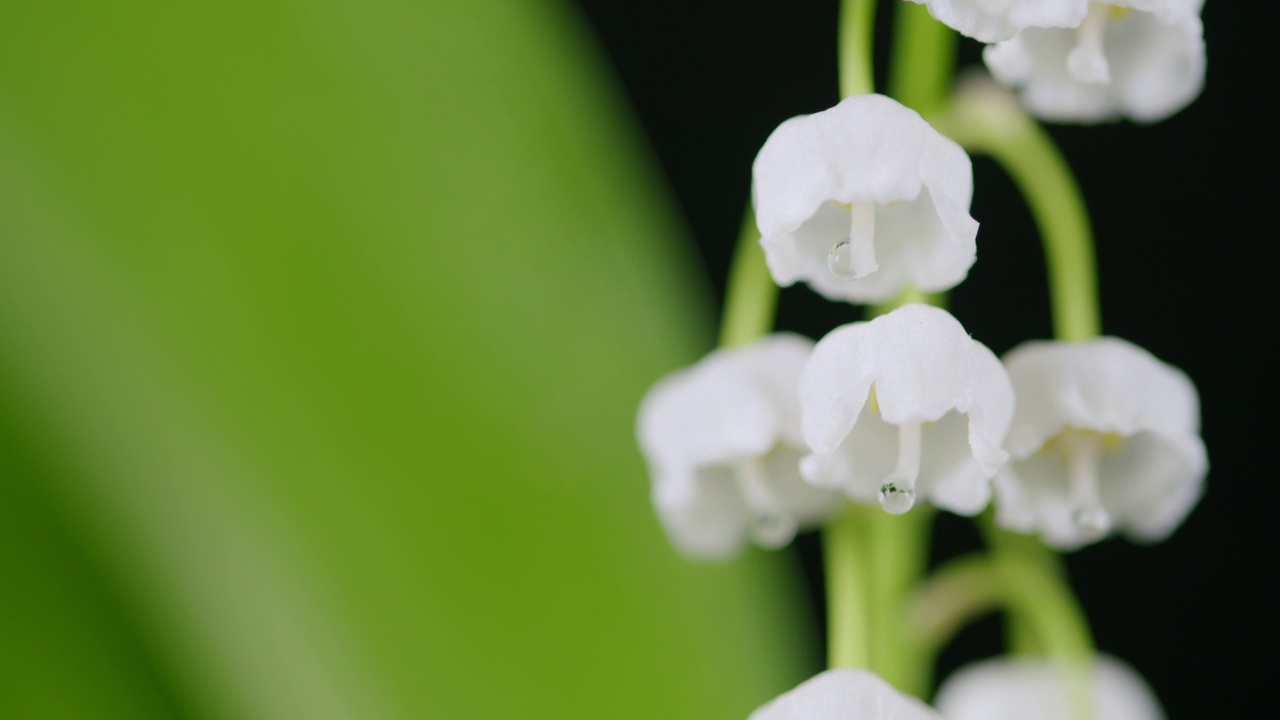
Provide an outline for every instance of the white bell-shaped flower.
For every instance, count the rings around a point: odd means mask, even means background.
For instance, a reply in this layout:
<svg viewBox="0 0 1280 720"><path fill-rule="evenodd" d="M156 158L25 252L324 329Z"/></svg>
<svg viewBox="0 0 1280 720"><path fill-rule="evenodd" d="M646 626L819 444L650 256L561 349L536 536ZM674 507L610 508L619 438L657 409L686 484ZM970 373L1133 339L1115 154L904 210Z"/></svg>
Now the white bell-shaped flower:
<svg viewBox="0 0 1280 720"><path fill-rule="evenodd" d="M1074 28L1080 25L1088 12L1089 0L909 0L918 4L926 4L931 15L954 30L983 42L991 43L1010 39L1022 30L1030 27L1045 28Z"/></svg>
<svg viewBox="0 0 1280 720"><path fill-rule="evenodd" d="M748 720L942 720L942 716L917 699L904 694L870 671L850 668L835 668L819 674L753 712Z"/></svg>
<svg viewBox="0 0 1280 720"><path fill-rule="evenodd" d="M947 311L926 305L906 305L871 321L841 326L827 335L817 345L801 376L800 397L804 438L812 452L800 464L804 478L821 487L841 488L854 501L880 504L891 513L907 512L918 497L957 513L972 515L986 507L991 495L990 479L1008 457L1001 448L1014 410L1014 392L1004 368L990 350L972 339Z"/></svg>
<svg viewBox="0 0 1280 720"><path fill-rule="evenodd" d="M1039 532L1047 544L1060 549L1073 549L1119 530L1137 540L1152 541L1167 537L1183 520L1201 495L1208 462L1199 431L1199 402L1195 387L1185 374L1125 340L1108 337L1078 343L1030 342L1013 349L1004 359L1017 395L1017 407L1005 446L1012 458L995 479L997 519L1002 526L1025 533Z"/></svg>
<svg viewBox="0 0 1280 720"><path fill-rule="evenodd" d="M675 545L688 555L705 558L727 557L740 550L749 537L764 547L778 547L790 542L798 528L821 521L838 507L838 494L812 487L802 480L797 469L804 447L799 427L798 376L814 345L810 340L791 334L774 334L743 347L715 350L695 365L662 378L647 394L640 406L637 437L653 478L653 499L660 519Z"/></svg>
<svg viewBox="0 0 1280 720"><path fill-rule="evenodd" d="M829 110L785 121L768 138L753 164L753 197L761 241L772 277L784 287L802 280L828 299L878 303L893 298L908 285L927 292L946 290L963 280L975 259L975 240L978 224L968 214L972 196L971 160L957 144L938 133L915 112L880 94L850 97Z"/></svg>
<svg viewBox="0 0 1280 720"><path fill-rule="evenodd" d="M935 701L936 708L949 720L1074 720L1069 674L1052 660L1043 658L998 658L966 666L949 677L939 689ZM1110 656L1097 656L1092 663L1089 688L1093 706L1092 720L1163 720L1164 714L1156 698L1141 677L1127 665Z"/></svg>
<svg viewBox="0 0 1280 720"><path fill-rule="evenodd" d="M1094 122L1124 117L1141 122L1155 122L1176 113L1192 101L1204 86L1205 50L1200 14L1204 0L1110 0L1090 2L1087 14L1077 27L1067 29L1030 27L1008 40L987 47L983 57L992 74L1002 83L1020 88L1020 98L1029 111L1049 121Z"/></svg>

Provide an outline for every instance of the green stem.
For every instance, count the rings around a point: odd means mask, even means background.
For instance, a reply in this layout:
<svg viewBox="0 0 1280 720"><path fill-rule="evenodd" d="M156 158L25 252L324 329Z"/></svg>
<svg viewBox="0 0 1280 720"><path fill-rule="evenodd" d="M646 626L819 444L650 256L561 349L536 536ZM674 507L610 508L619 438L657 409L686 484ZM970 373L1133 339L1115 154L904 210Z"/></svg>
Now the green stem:
<svg viewBox="0 0 1280 720"><path fill-rule="evenodd" d="M999 607L1003 590L1000 576L990 558L981 554L974 554L950 561L936 570L930 578L916 589L908 600L906 613L915 643L931 655L936 654L966 625Z"/></svg>
<svg viewBox="0 0 1280 720"><path fill-rule="evenodd" d="M867 593L869 577L864 530L859 515L867 511L851 505L827 525L823 532L825 571L827 587L829 663L830 667L854 667L865 668L870 666L869 611Z"/></svg>
<svg viewBox="0 0 1280 720"><path fill-rule="evenodd" d="M731 264L720 336L720 346L733 347L744 345L768 333L773 325L778 290L769 273L763 251L759 244L760 235L757 229L753 212L748 209L743 220L738 241Z"/></svg>
<svg viewBox="0 0 1280 720"><path fill-rule="evenodd" d="M930 528L934 513L930 507L920 507L902 515L892 515L872 508L867 514L868 545L870 549L870 628L872 668L886 680L903 692L922 697L928 692L931 664L912 638L912 633L906 613L906 597L923 575L928 562Z"/></svg>
<svg viewBox="0 0 1280 720"><path fill-rule="evenodd" d="M843 0L840 14L838 43L840 96L845 98L874 92L873 58L876 0Z"/></svg>
<svg viewBox="0 0 1280 720"><path fill-rule="evenodd" d="M1059 340L1074 341L1097 337L1101 326L1093 239L1090 220L1082 195L1069 166L1047 132L1023 111L1013 98L999 88L975 86L959 92L950 107L931 119L936 127L972 152L988 154L1005 169L1025 198L1041 235L1048 270L1055 335Z"/></svg>
<svg viewBox="0 0 1280 720"><path fill-rule="evenodd" d="M934 114L946 104L954 73L958 35L931 16L925 6L907 2L898 2L895 13L894 34L888 81L889 95L924 115Z"/></svg>
<svg viewBox="0 0 1280 720"><path fill-rule="evenodd" d="M865 316L869 319L885 314L906 304L921 303L943 308L947 306L948 296L947 292L925 293L911 285L907 285L893 300L883 303L879 303L867 306Z"/></svg>
<svg viewBox="0 0 1280 720"><path fill-rule="evenodd" d="M939 568L929 580L914 593L908 605L908 619L918 644L935 653L966 623L997 607L1003 607L1026 618L1039 643L1050 656L1074 662L1088 662L1093 654L1092 637L1085 617L1062 576L1033 559L1017 553L997 551L989 555L974 554L951 561Z"/></svg>

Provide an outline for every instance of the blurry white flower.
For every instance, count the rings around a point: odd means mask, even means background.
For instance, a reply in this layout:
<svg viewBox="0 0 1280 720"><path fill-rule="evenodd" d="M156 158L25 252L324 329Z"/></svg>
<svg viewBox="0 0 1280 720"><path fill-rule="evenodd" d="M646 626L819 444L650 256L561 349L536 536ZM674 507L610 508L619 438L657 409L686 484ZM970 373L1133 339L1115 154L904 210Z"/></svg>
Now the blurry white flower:
<svg viewBox="0 0 1280 720"><path fill-rule="evenodd" d="M801 279L828 299L870 302L890 300L908 285L928 292L946 290L963 280L975 259L975 240L978 224L968 214L972 193L971 161L960 147L934 130L915 112L880 94L848 98L832 109L783 122L766 141L753 166L753 199L763 247L775 282L786 287Z"/></svg>
<svg viewBox="0 0 1280 720"><path fill-rule="evenodd" d="M901 693L875 674L862 669L838 668L823 672L758 709L750 716L749 720L943 720L941 716L919 700Z"/></svg>
<svg viewBox="0 0 1280 720"><path fill-rule="evenodd" d="M949 720L1073 720L1070 683L1062 668L1049 658L999 658L974 664L961 669L947 679L936 695L935 707ZM1109 656L1097 656L1093 662L1090 688L1094 709L1093 720L1162 720L1164 715L1157 700L1140 676L1127 665Z"/></svg>
<svg viewBox="0 0 1280 720"><path fill-rule="evenodd" d="M1111 0L1089 3L1088 13L1077 27L1070 29L1030 27L1012 38L986 48L983 58L994 76L1004 84L1020 87L1022 103L1033 113L1047 120L1090 122L1126 117L1140 122L1154 122L1170 116L1190 103L1201 92L1205 71L1205 49L1200 14L1204 0Z"/></svg>
<svg viewBox="0 0 1280 720"><path fill-rule="evenodd" d="M1131 343L1111 337L1076 343L1036 342L1021 344L1004 359L1017 395L1017 409L1005 445L1012 458L996 478L997 519L1000 525L1023 532L1039 532L1049 545L1069 550L1105 536L1114 528L1140 540L1162 540L1180 524L1200 496L1207 467L1206 451L1199 435L1199 403L1195 387L1183 372L1166 364Z"/></svg>
<svg viewBox="0 0 1280 720"><path fill-rule="evenodd" d="M850 498L867 504L878 500L889 513L907 512L917 496L962 515L978 513L990 500L990 479L1008 457L1001 449L1013 412L1014 396L1007 373L989 349L972 339L948 312L927 305L906 305L878 318L837 328L818 343L802 374L800 392L804 437L812 452L801 464L805 478L818 486L842 488Z"/></svg>
<svg viewBox="0 0 1280 720"><path fill-rule="evenodd" d="M818 522L837 507L838 495L809 486L800 478L797 465L804 447L799 429L798 377L814 343L796 335L774 334L745 347L716 350L692 367L674 372L657 383L645 396L638 415L638 439L653 478L653 497L659 517L675 545L690 556L711 558L727 556L739 551L749 537L767 548L788 544L799 526Z"/></svg>
<svg viewBox="0 0 1280 720"><path fill-rule="evenodd" d="M1088 11L1089 0L909 0L918 4L926 4L930 12L936 19L963 34L983 42L996 42L1009 39L1025 28L1074 28L1080 25Z"/></svg>

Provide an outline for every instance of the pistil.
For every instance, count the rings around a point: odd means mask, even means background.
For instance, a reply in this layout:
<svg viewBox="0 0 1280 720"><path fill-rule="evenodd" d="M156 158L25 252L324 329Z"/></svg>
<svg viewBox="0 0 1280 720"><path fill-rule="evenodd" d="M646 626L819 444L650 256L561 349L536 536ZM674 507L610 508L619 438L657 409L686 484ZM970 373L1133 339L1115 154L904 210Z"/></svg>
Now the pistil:
<svg viewBox="0 0 1280 720"><path fill-rule="evenodd" d="M765 480L762 457L750 457L738 461L735 467L735 476L740 487L750 512L750 533L755 541L765 547L781 547L793 538L797 529L796 519L779 508L783 507Z"/></svg>
<svg viewBox="0 0 1280 720"><path fill-rule="evenodd" d="M1109 84L1111 80L1109 65L1103 46L1105 30L1112 17L1112 10L1110 6L1092 2L1085 18L1076 31L1077 44L1067 55L1067 68L1072 77L1080 83L1102 85Z"/></svg>
<svg viewBox="0 0 1280 720"><path fill-rule="evenodd" d="M1078 530L1091 540L1099 538L1109 532L1111 527L1111 516L1102 506L1099 488L1099 468L1103 437L1095 432L1068 429L1063 432L1062 437L1067 473L1070 502L1073 508L1071 518Z"/></svg>
<svg viewBox="0 0 1280 720"><path fill-rule="evenodd" d="M907 423L899 426L899 443L897 464L894 470L884 481L880 489L879 500L883 509L892 514L903 514L912 508L915 498L915 484L919 474L920 465L922 423Z"/></svg>
<svg viewBox="0 0 1280 720"><path fill-rule="evenodd" d="M871 202L855 202L850 204L850 235L832 248L828 256L828 268L833 275L844 280L854 280L864 277L878 269L878 264L875 257L874 239L875 223L875 204Z"/></svg>

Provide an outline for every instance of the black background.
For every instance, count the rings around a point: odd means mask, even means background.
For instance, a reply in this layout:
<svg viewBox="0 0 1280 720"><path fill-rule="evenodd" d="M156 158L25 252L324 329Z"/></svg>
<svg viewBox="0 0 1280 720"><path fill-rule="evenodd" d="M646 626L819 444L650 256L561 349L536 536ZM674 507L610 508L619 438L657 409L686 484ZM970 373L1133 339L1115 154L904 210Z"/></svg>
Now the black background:
<svg viewBox="0 0 1280 720"><path fill-rule="evenodd" d="M1199 386L1211 470L1204 499L1169 541L1145 548L1114 539L1067 557L1073 582L1089 615L1099 647L1134 664L1152 684L1172 718L1275 716L1260 700L1278 665L1274 656L1274 514L1280 438L1273 430L1275 356L1269 345L1275 333L1276 235L1263 214L1272 211L1275 119L1262 111L1274 94L1274 60L1264 33L1275 34L1275 24L1255 14L1261 4L1217 1L1204 11L1209 72L1205 90L1195 104L1153 127L1121 123L1089 127L1053 126L1052 131L1076 173L1095 221L1105 332L1129 339L1189 373ZM789 116L822 110L836 103L836 2L788 3L747 0L705 2L578 0L618 74L696 238L711 283L721 293L739 220L749 190L751 161L770 131ZM976 158L974 215L981 223L978 260L968 279L952 293L951 309L973 336L1000 354L1025 339L1051 336L1042 257L1030 218L1008 179L988 160ZM801 286L782 291L778 325L816 337L856 316L849 306L826 302ZM999 652L999 625L992 618L966 631L940 661L944 672L965 660ZM976 545L967 523L944 516L937 531L937 553L943 557ZM815 539L806 536L799 545L813 580L815 613L822 613ZM881 3L877 71L883 71L892 3ZM980 45L962 40L962 64L976 63Z"/></svg>

